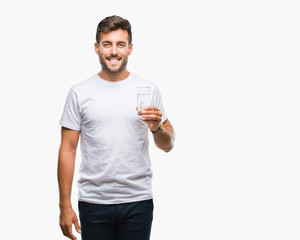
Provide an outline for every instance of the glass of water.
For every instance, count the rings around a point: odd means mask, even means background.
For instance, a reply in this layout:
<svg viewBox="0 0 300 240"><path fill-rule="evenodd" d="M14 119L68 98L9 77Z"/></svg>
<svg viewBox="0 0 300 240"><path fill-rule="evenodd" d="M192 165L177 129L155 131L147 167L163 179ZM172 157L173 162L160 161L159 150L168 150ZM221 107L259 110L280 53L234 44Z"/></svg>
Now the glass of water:
<svg viewBox="0 0 300 240"><path fill-rule="evenodd" d="M137 108L138 113L141 113L144 108L150 105L150 87L138 87L137 92Z"/></svg>

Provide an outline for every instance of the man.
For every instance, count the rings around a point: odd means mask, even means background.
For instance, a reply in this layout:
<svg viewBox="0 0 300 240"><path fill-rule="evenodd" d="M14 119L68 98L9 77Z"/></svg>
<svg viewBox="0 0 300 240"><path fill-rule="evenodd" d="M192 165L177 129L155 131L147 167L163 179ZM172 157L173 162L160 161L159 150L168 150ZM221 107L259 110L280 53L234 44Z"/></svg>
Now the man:
<svg viewBox="0 0 300 240"><path fill-rule="evenodd" d="M152 176L151 165L148 153L148 128L152 133L156 146L166 152L170 151L173 147L175 136L173 128L165 113L159 91L153 83L141 79L127 70L128 57L132 52L133 46L132 41L131 26L128 21L118 16L113 16L103 19L98 26L96 36L95 51L99 56L101 71L94 76L72 87L69 92L60 123L62 127L61 144L59 151L58 168L58 177L60 197L60 224L63 234L71 239L76 239L72 232L73 223L77 232L81 234L83 240L145 240L150 238L153 210L151 183ZM79 193L79 209L80 225L71 204L71 191L74 169L76 151L80 135L81 141L82 162L80 169L80 177L78 181ZM137 96L139 87L149 90L144 109L137 109Z"/></svg>

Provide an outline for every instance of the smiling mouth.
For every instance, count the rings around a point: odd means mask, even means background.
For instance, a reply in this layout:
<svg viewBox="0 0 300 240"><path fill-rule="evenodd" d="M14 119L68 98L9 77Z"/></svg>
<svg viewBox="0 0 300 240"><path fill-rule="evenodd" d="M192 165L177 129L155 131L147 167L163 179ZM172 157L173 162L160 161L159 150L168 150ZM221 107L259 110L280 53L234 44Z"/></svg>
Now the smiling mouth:
<svg viewBox="0 0 300 240"><path fill-rule="evenodd" d="M107 58L108 61L112 64L116 64L122 59L120 58Z"/></svg>

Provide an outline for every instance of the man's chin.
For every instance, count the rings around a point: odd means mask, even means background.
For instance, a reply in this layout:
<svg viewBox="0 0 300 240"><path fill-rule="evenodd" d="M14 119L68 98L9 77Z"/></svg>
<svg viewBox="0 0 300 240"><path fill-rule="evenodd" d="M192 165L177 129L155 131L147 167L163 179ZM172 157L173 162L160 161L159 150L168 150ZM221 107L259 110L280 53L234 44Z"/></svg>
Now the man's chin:
<svg viewBox="0 0 300 240"><path fill-rule="evenodd" d="M100 62L102 69L103 69L108 72L114 74L120 73L120 72L126 68L127 62L124 63L124 62L119 66L114 66L112 67L108 65L103 61L101 61L100 57L99 60L100 58Z"/></svg>
<svg viewBox="0 0 300 240"><path fill-rule="evenodd" d="M107 71L113 74L115 74L121 72L122 69L121 68L117 69L115 69L107 68Z"/></svg>
<svg viewBox="0 0 300 240"><path fill-rule="evenodd" d="M101 67L103 68L101 69L104 69L108 72L114 74L120 73L124 68L125 70L126 65L123 65L117 68L113 68L109 67L106 65L105 65Z"/></svg>

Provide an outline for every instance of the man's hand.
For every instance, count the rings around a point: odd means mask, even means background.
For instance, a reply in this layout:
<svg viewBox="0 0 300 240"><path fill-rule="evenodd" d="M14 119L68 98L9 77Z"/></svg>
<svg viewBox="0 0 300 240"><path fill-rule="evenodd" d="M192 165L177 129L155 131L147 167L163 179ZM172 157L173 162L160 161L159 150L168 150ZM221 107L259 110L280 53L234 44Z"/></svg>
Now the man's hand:
<svg viewBox="0 0 300 240"><path fill-rule="evenodd" d="M143 119L148 125L149 129L152 131L156 131L159 127L159 125L162 119L162 114L160 111L160 109L152 106L147 106L149 107L145 107L141 112L138 112L139 115L142 115Z"/></svg>
<svg viewBox="0 0 300 240"><path fill-rule="evenodd" d="M78 239L73 235L72 230L72 226L74 223L76 231L81 234L81 230L79 224L78 219L74 210L70 207L67 208L61 208L60 217L60 226L62 231L64 235L65 236L73 240L74 240Z"/></svg>
<svg viewBox="0 0 300 240"><path fill-rule="evenodd" d="M163 129L165 129L159 133L161 134L153 134L154 140L157 147L167 152L171 151L174 145L175 135L174 130L171 124L168 119L166 119L163 124ZM143 109L138 109L137 107L138 115L142 116L143 121L145 121L148 125L149 129L153 132L157 131L162 120L162 114L158 108L152 106L148 106Z"/></svg>

